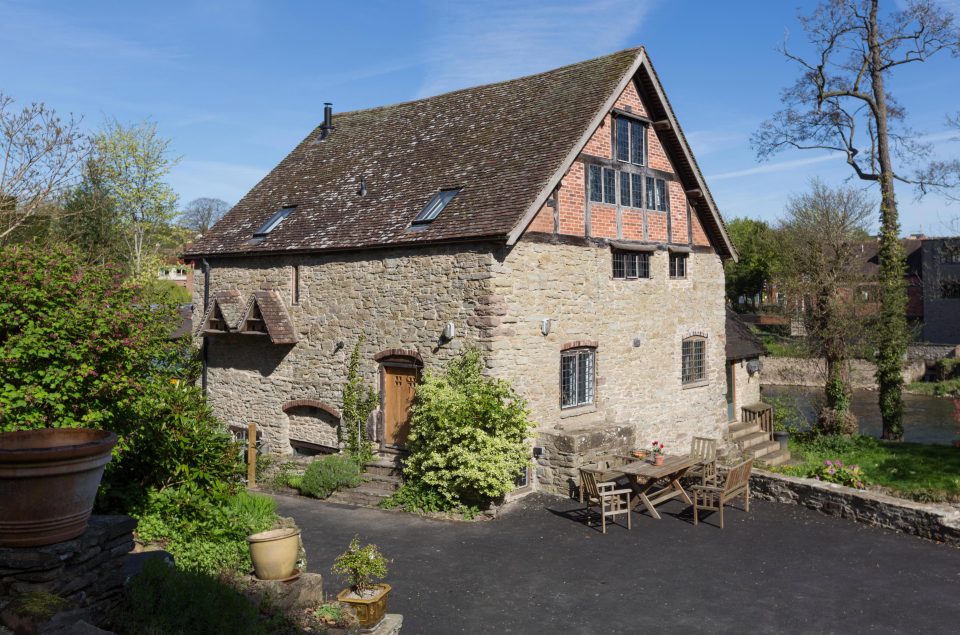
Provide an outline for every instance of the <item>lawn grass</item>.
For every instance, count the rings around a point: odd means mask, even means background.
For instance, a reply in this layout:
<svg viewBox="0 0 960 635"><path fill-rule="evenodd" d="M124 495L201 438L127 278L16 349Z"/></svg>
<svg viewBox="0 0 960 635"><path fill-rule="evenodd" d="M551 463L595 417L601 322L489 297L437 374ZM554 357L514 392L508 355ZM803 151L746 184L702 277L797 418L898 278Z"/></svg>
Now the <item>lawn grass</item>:
<svg viewBox="0 0 960 635"><path fill-rule="evenodd" d="M801 460L802 464L778 466L772 470L785 474L804 477L827 460L840 460L847 465L859 465L869 485L881 486L893 495L922 502L960 502L960 448L942 445L885 442L871 437L858 436L853 438L810 435L797 435L790 438L790 451L794 460Z"/></svg>
<svg viewBox="0 0 960 635"><path fill-rule="evenodd" d="M913 382L907 385L906 390L911 393L915 394L940 397L955 394L960 394L960 378L957 378L934 382Z"/></svg>

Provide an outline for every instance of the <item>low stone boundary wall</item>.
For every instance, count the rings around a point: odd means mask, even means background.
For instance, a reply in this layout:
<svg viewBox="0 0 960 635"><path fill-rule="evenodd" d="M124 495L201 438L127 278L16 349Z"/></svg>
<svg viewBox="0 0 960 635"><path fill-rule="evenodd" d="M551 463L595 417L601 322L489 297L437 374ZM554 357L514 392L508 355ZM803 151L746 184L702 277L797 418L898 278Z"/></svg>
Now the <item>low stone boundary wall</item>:
<svg viewBox="0 0 960 635"><path fill-rule="evenodd" d="M908 347L906 355L908 362L919 360L931 365L935 363L941 359L953 357L960 357L960 346L935 344L916 344Z"/></svg>
<svg viewBox="0 0 960 635"><path fill-rule="evenodd" d="M790 385L814 387L824 387L826 373L823 359L773 357L766 357L763 362L762 385ZM873 390L878 389L875 378L876 364L862 360L851 360L851 370L850 374L851 388ZM924 359L916 359L904 365L904 380L908 383L921 380L926 370Z"/></svg>
<svg viewBox="0 0 960 635"><path fill-rule="evenodd" d="M812 479L798 478L754 469L750 479L751 495L756 498L778 502L802 505L829 515L836 516L875 526L910 534L960 547L960 509L946 504L932 504L918 503L868 491L864 491Z"/></svg>
<svg viewBox="0 0 960 635"><path fill-rule="evenodd" d="M76 539L40 547L0 548L0 614L5 622L18 619L16 615L7 615L8 604L19 595L41 592L55 595L69 602L72 607L56 616L66 621L67 632L72 632L69 625L81 620L94 624L101 624L121 597L124 582L123 565L126 555L134 548L133 533L137 521L126 516L92 516L86 532Z"/></svg>
<svg viewBox="0 0 960 635"><path fill-rule="evenodd" d="M540 430L537 443L543 447L543 453L536 461L536 473L538 488L543 491L564 496L576 495L579 484L579 467L595 463L603 456L616 453L627 454L635 447L635 429L631 426L611 425L604 427L572 431Z"/></svg>

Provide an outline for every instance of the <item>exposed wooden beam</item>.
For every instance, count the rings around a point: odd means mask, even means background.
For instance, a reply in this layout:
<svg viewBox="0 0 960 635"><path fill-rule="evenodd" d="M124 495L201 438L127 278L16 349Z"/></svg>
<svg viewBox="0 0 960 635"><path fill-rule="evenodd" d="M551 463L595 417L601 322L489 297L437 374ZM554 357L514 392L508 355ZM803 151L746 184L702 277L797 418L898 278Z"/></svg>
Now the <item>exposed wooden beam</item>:
<svg viewBox="0 0 960 635"><path fill-rule="evenodd" d="M669 120L661 120L659 121L654 121L653 126L654 130L660 131L667 130L671 129L671 124Z"/></svg>
<svg viewBox="0 0 960 635"><path fill-rule="evenodd" d="M695 198L699 199L704 197L703 191L697 187L693 189L689 189L685 192L687 196L691 198Z"/></svg>

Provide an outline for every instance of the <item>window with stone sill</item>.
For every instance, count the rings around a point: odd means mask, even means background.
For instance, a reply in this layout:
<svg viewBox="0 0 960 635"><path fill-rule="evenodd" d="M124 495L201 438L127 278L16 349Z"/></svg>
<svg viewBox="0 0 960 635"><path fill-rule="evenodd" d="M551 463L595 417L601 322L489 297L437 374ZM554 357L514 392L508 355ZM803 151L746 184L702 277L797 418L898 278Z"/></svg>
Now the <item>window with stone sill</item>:
<svg viewBox="0 0 960 635"><path fill-rule="evenodd" d="M669 275L671 279L685 279L687 276L687 270L688 254L684 253L671 253L669 257Z"/></svg>
<svg viewBox="0 0 960 635"><path fill-rule="evenodd" d="M633 279L650 278L650 254L646 252L638 252L615 250L613 252L613 279Z"/></svg>
<svg viewBox="0 0 960 635"><path fill-rule="evenodd" d="M561 355L561 408L571 408L589 405L594 403L595 384L595 349L589 348L565 350Z"/></svg>
<svg viewBox="0 0 960 635"><path fill-rule="evenodd" d="M706 370L705 347L706 341L704 337L696 336L685 338L682 342L682 384L687 385L702 383L706 381Z"/></svg>

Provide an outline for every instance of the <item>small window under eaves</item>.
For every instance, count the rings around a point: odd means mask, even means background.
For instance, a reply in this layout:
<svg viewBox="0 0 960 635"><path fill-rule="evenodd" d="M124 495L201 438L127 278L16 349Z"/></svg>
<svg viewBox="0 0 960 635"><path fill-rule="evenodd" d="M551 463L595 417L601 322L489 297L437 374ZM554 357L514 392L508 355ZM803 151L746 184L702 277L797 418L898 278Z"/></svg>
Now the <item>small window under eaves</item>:
<svg viewBox="0 0 960 635"><path fill-rule="evenodd" d="M424 224L432 222L461 190L461 188L442 190L433 196L414 220L412 224Z"/></svg>
<svg viewBox="0 0 960 635"><path fill-rule="evenodd" d="M277 226L294 211L295 206L287 206L282 208L277 212L268 220L253 234L254 238L262 238L266 236L276 229Z"/></svg>

